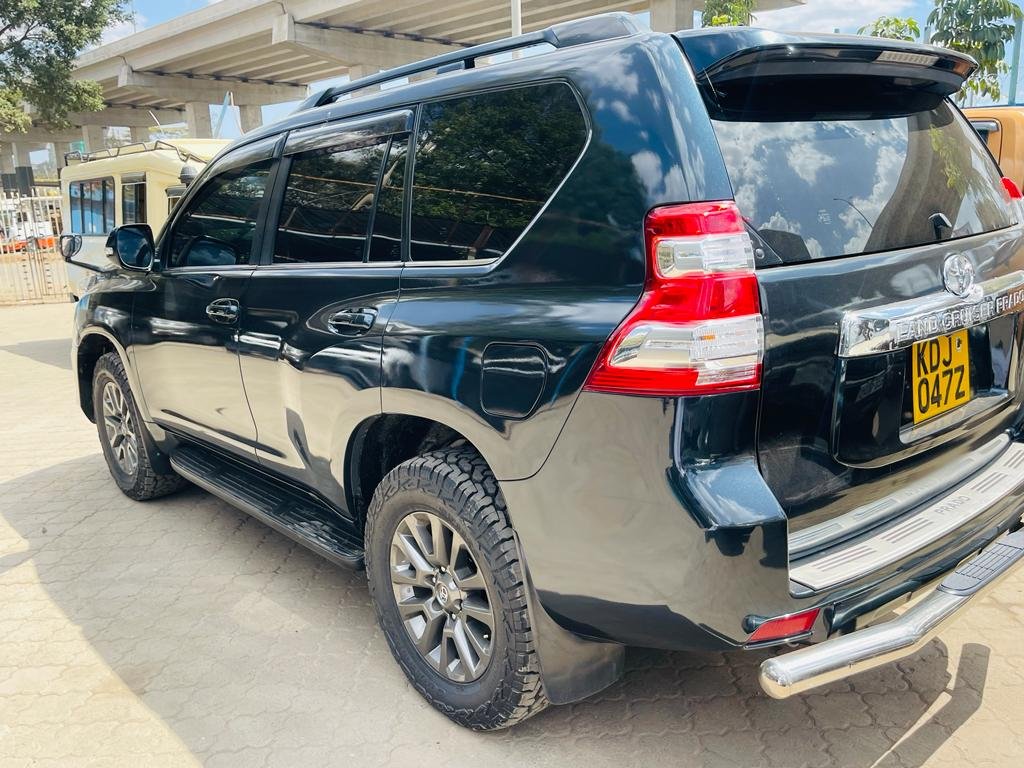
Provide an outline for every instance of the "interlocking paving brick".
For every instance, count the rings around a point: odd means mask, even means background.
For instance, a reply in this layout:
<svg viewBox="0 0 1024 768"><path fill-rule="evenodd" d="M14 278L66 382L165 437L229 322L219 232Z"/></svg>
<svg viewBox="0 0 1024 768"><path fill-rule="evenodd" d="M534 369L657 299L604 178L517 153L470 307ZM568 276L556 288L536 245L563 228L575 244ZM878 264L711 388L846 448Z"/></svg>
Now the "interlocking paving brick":
<svg viewBox="0 0 1024 768"><path fill-rule="evenodd" d="M629 651L626 678L587 702L554 708L508 732L475 735L451 724L420 699L394 664L374 619L363 575L340 570L197 488L145 505L124 498L109 479L92 425L79 412L70 365L52 351L68 339L72 306L0 308L0 768L237 766L241 768L429 764L449 766L745 766L940 767L969 765L1002 768L1024 764L1024 651L1024 576L1017 574L917 656L786 702L771 701L756 686L757 664L766 656Z"/></svg>

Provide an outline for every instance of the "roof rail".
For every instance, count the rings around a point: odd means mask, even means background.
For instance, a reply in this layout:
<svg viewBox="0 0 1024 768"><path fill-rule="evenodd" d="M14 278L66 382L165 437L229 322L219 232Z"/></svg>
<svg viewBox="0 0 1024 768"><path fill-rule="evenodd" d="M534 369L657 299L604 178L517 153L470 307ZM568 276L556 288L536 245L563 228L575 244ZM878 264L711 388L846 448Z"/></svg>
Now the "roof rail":
<svg viewBox="0 0 1024 768"><path fill-rule="evenodd" d="M327 88L311 95L298 106L298 112L324 105L343 95L431 70L448 71L474 68L477 59L545 43L560 48L628 36L644 31L631 14L620 12L613 12L560 23L541 30L488 42L468 48L455 50L430 58L393 68L337 86Z"/></svg>
<svg viewBox="0 0 1024 768"><path fill-rule="evenodd" d="M152 142L136 142L86 153L78 150L65 153L65 165L70 165L72 160L81 163L99 159L108 159L130 154L160 150L174 151L182 162L197 161L205 164L206 160L175 145L159 139Z"/></svg>

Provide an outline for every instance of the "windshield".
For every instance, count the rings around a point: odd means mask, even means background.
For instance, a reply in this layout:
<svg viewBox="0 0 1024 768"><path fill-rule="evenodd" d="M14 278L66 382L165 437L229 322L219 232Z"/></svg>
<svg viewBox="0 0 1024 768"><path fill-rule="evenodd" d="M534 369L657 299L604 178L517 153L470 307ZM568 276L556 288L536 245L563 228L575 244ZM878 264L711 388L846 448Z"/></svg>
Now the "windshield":
<svg viewBox="0 0 1024 768"><path fill-rule="evenodd" d="M788 263L896 249L989 232L1015 223L996 167L969 125L947 102L933 110L885 119L776 122L713 121L741 213L778 258L771 261Z"/></svg>

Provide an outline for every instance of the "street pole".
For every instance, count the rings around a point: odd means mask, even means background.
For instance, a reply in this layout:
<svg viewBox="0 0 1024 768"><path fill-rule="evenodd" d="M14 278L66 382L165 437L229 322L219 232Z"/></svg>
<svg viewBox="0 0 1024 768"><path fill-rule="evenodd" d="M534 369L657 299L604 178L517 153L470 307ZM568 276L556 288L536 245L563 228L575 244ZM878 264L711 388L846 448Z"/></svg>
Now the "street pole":
<svg viewBox="0 0 1024 768"><path fill-rule="evenodd" d="M517 36L522 34L522 15L521 0L510 0L511 6L511 32L512 36Z"/></svg>

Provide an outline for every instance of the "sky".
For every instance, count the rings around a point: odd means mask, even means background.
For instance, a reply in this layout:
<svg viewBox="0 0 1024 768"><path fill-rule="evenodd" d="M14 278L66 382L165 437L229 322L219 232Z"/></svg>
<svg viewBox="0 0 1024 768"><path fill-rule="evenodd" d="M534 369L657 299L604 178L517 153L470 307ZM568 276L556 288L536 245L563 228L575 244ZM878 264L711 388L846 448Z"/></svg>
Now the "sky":
<svg viewBox="0 0 1024 768"><path fill-rule="evenodd" d="M778 30L794 30L814 32L831 32L856 33L858 29L882 15L909 16L915 18L924 31L927 16L933 5L932 0L807 0L806 5L781 10L756 13L755 25ZM219 1L215 0L131 0L135 18L133 22L123 22L108 29L104 36L104 42L109 42ZM221 123L221 135L225 138L234 138L240 134L237 110L230 109L223 116ZM264 107L264 122L270 122L286 115L294 106L289 104ZM219 106L211 106L214 125L218 123L223 109ZM324 83L344 82L345 77ZM543 0L523 0L527 3Z"/></svg>

